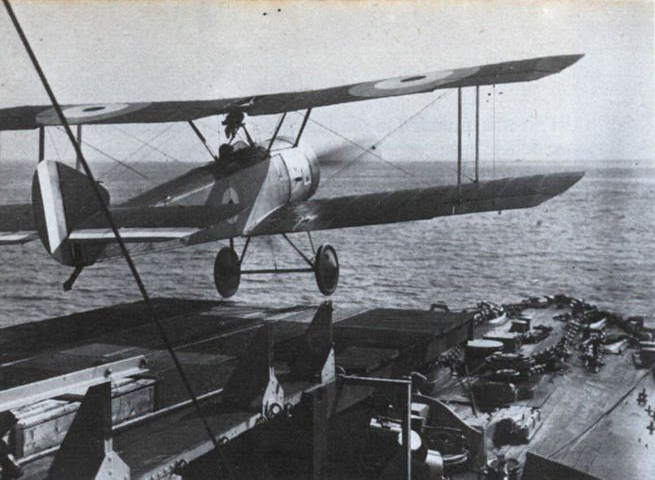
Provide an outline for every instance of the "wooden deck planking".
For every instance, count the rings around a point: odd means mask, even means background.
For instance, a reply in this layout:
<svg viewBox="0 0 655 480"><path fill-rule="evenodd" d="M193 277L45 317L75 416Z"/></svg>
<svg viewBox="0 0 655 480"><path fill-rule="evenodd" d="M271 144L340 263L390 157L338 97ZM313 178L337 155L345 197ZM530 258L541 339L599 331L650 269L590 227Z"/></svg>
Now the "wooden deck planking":
<svg viewBox="0 0 655 480"><path fill-rule="evenodd" d="M628 350L621 355L606 354L604 358L606 365L596 374L586 371L579 359L580 351L572 350L573 355L568 361L570 368L562 374L547 374L541 378L533 399L520 401L515 404L540 407L542 424L528 445L510 446L495 449L488 438L488 451L500 453L524 461L527 450L547 457L564 447L553 459L575 469L603 478L624 478L650 480L655 474L655 433L651 437L646 429L647 423L646 415L642 414L641 423L632 425L636 414L631 404L636 404L636 391L649 382L653 391L649 396L655 409L655 383L652 376L644 370L636 369L631 358L633 350ZM539 324L554 327L552 334L540 343L521 346L521 353L529 355L554 345L561 337L565 323L552 320L552 316L568 310L548 309L527 309L523 314L532 318L532 327ZM461 403L468 396L457 382L443 394L446 399L457 400L450 406L467 421L478 423L491 427L496 422L496 415L474 417L468 402ZM501 326L476 329L476 337L484 333L496 333L509 331L510 322ZM597 421L596 426L579 440L567 445ZM608 418L602 418L603 414L618 403L617 409ZM620 400L636 385L640 386L624 401ZM454 379L444 379L441 386L452 383ZM650 438L649 448L644 447Z"/></svg>
<svg viewBox="0 0 655 480"><path fill-rule="evenodd" d="M40 377L64 373L80 367L141 355L147 358L151 374L159 380L159 407L169 406L188 399L177 372L154 327L144 313L143 306L138 303L114 307L119 318L111 318L111 310L103 309L55 319L42 323L10 327L8 336L3 339L27 335L24 345L7 350L4 360L12 359L0 368L0 373L23 371L18 383L26 383ZM314 306L297 306L289 308L274 308L243 306L213 302L196 302L177 304L175 299L155 300L159 308L166 309L171 303L177 305L169 316L162 315L162 321L194 390L197 395L221 388L227 381L240 355L264 321L274 321L274 340L280 345L304 333L315 312ZM439 354L441 331L451 332L454 337L464 339L468 335L470 315L460 316L433 312L376 310L368 313L335 312L335 331L346 344L337 344L337 365L363 373L386 375L401 352L388 346L399 346L405 353L420 348L420 357ZM115 447L133 468L135 473L144 473L176 457L208 448L207 433L190 406L179 411L116 434ZM256 413L221 412L215 411L208 416L217 434L241 428L252 428ZM310 383L285 381L286 365L275 366L288 398L299 399L302 392L310 387ZM26 478L41 478L51 456L30 464ZM343 408L370 394L371 388L352 387L352 392L344 399ZM362 335L376 335L378 344L388 348L353 346L364 342ZM339 328L355 316L359 328ZM36 347L46 345L46 353Z"/></svg>

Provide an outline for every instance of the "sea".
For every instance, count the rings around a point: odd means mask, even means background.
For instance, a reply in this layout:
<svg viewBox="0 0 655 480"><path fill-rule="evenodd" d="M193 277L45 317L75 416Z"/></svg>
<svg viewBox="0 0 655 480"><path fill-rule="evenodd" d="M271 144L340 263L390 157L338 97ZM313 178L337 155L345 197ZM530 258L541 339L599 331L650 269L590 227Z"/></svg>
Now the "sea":
<svg viewBox="0 0 655 480"><path fill-rule="evenodd" d="M497 303L520 301L524 297L566 293L625 315L642 315L651 323L655 312L655 166L652 162L618 160L565 162L509 161L481 165L481 180L560 171L586 171L585 177L564 194L531 209L465 215L398 224L316 232L311 236L315 246L327 243L336 248L341 266L338 290L330 298L338 310L383 307L428 308L434 302L444 302L454 308L471 307L483 299ZM38 240L22 246L9 246L0 248L0 326L12 325L141 299L125 262L119 258L84 269L72 291L64 292L61 286L71 272L49 257ZM348 164L333 161L322 166L322 183L317 195L323 197L455 183L454 162L397 162L367 161ZM135 257L136 264L150 296L219 300L212 278L214 255L227 242L217 242ZM242 279L240 289L230 302L283 307L298 304L318 304L326 299L318 291L312 274L297 274L249 276ZM99 161L92 166L112 195L112 202L120 202L194 166L175 162L146 162L130 165L142 174ZM253 238L243 268L301 267L304 263L282 238L276 237ZM33 162L0 162L0 204L29 203ZM306 253L312 250L305 233L290 236ZM470 162L464 168L465 182L474 174ZM243 239L236 239L237 249L243 244Z"/></svg>

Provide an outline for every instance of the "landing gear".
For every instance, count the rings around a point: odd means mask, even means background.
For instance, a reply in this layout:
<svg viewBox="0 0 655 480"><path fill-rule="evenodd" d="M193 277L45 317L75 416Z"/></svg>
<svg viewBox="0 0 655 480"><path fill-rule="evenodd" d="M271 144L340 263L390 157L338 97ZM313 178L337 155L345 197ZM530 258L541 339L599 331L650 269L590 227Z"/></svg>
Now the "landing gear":
<svg viewBox="0 0 655 480"><path fill-rule="evenodd" d="M241 273L240 260L233 248L229 247L224 247L217 253L214 265L214 279L216 288L221 296L227 298L232 296L237 292L240 283Z"/></svg>
<svg viewBox="0 0 655 480"><path fill-rule="evenodd" d="M282 233L282 236L304 260L308 264L308 268L289 268L283 269L279 268L269 269L242 270L241 265L250 242L250 237L248 237L242 251L241 256L238 256L234 249L232 240L229 247L224 247L217 254L214 265L214 279L216 288L220 295L225 298L233 296L237 291L239 287L241 275L254 274L307 273L314 273L319 291L326 296L332 295L338 286L339 274L339 263L336 251L331 245L326 244L322 245L317 249L313 260L302 252L286 235ZM311 237L308 235L311 243Z"/></svg>
<svg viewBox="0 0 655 480"><path fill-rule="evenodd" d="M339 278L339 264L338 257L335 250L330 244L320 245L316 253L314 264L314 270L317 286L321 293L326 296L333 294L337 287Z"/></svg>

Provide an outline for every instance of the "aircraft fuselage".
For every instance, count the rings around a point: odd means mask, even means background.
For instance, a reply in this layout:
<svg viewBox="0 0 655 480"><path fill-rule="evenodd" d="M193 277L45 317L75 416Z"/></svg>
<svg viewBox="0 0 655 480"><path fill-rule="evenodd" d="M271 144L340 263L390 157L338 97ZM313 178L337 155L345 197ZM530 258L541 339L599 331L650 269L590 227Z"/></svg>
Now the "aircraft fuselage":
<svg viewBox="0 0 655 480"><path fill-rule="evenodd" d="M238 144L230 156L197 168L143 193L118 206L120 207L195 206L201 205L214 206L229 204L244 205L244 210L227 222L234 227L235 235L238 230L246 232L272 211L286 204L305 201L315 194L320 182L320 168L316 155L310 148L303 144L296 147L286 138L278 138L269 153L263 145L249 146L242 143Z"/></svg>

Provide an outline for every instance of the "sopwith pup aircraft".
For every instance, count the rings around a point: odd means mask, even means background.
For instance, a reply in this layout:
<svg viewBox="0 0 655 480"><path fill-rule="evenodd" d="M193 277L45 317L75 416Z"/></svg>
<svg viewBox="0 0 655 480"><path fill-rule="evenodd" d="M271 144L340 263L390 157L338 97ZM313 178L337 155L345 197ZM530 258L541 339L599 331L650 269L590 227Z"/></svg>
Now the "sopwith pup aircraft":
<svg viewBox="0 0 655 480"><path fill-rule="evenodd" d="M314 249L311 231L423 220L443 216L534 207L568 189L582 178L583 173L561 173L499 179L461 183L461 91L468 87L476 88L476 133L478 128L479 87L536 80L559 72L580 60L582 54L545 57L385 79L323 89L212 100L63 105L61 109L69 124L92 129L92 125L187 122L204 143L203 137L194 122L205 117L222 116L226 141L212 155L210 162L121 203L111 204L110 194L103 186L97 185L122 238L134 252L158 251L161 246L182 246L226 240L230 243L219 250L214 261L214 282L220 295L228 298L237 292L243 274L313 273L319 290L326 296L335 292L339 278L339 262L335 247L325 244ZM458 184L435 186L318 199L312 198L319 187L321 159L303 139L304 130L313 108L404 95L429 93L439 89L458 89ZM83 268L120 254L116 238L87 174L60 161L44 160L44 131L63 124L53 105L0 108L0 130L39 130L39 162L33 177L31 203L0 206L0 245L22 244L39 238L49 255L63 265L75 269L63 288L70 289ZM244 258L253 237L281 234L304 262L301 268L244 269ZM247 116L282 115L270 139L260 142L252 138L245 123ZM303 112L303 122L292 138L279 135L280 129L288 112ZM312 253L305 253L287 234L307 233ZM237 252L236 239L243 239L241 248Z"/></svg>

